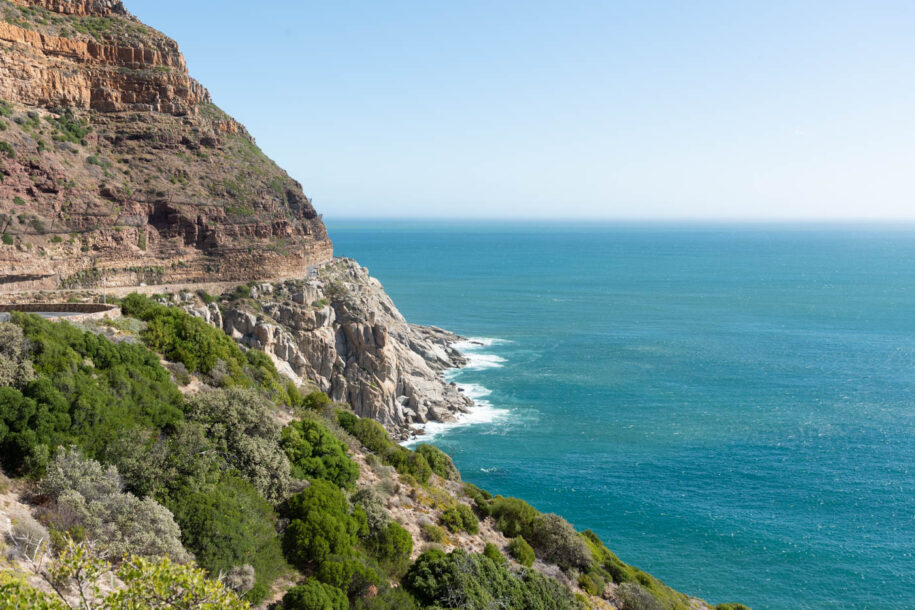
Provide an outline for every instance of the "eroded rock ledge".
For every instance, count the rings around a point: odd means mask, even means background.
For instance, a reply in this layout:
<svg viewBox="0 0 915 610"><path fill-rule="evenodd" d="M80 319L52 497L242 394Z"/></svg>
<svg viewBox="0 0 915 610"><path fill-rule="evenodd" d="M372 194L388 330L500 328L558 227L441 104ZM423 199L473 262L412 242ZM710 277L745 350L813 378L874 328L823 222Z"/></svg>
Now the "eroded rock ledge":
<svg viewBox="0 0 915 610"><path fill-rule="evenodd" d="M249 299L236 300L223 314L215 305L186 305L187 310L222 328L231 336L247 346L263 350L272 356L282 372L301 382L313 382L335 400L349 403L358 415L376 419L403 438L410 434L411 425L434 421L451 421L474 403L444 378L444 370L466 365L466 359L451 345L462 338L444 329L409 324L394 305L378 280L370 276L367 270L350 259L338 259L319 270L316 278L254 285Z"/></svg>

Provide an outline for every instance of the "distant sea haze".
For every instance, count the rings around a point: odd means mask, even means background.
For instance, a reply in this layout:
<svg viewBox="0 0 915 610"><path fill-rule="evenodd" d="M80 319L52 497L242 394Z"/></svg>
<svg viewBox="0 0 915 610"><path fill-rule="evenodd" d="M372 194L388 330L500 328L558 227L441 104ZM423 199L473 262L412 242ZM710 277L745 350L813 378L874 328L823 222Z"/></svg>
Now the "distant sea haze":
<svg viewBox="0 0 915 610"><path fill-rule="evenodd" d="M464 346L472 365L451 375L482 406L457 427L429 426L432 441L452 455L466 479L494 493L525 498L541 511L561 513L579 529L593 528L621 558L659 577L673 587L713 602L740 601L757 610L795 608L915 608L915 287L915 229L870 226L598 225L334 221L328 223L337 254L356 258L380 279L408 321L444 327L478 341Z"/></svg>

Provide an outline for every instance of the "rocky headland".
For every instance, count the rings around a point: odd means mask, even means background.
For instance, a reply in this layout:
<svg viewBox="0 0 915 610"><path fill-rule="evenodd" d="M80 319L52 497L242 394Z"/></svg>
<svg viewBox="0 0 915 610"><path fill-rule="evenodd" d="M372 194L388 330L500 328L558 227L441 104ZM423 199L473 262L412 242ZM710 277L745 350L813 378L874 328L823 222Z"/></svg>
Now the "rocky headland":
<svg viewBox="0 0 915 610"><path fill-rule="evenodd" d="M231 301L222 311L214 304L207 305L191 292L175 298L186 310L218 327L244 345L261 350L272 356L279 371L300 383L313 384L336 401L348 403L358 415L379 420L400 438L406 438L417 426L430 421L451 421L471 407L472 401L444 378L444 370L465 366L466 360L452 345L462 338L444 329L407 323L379 282L353 260L339 259L319 268L315 277L276 283L256 283L242 290L243 297Z"/></svg>

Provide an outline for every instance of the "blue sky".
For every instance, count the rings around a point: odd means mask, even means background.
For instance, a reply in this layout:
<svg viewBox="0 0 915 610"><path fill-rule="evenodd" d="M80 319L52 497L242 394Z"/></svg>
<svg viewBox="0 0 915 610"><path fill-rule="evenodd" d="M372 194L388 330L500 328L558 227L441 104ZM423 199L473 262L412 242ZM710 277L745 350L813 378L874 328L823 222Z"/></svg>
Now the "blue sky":
<svg viewBox="0 0 915 610"><path fill-rule="evenodd" d="M264 151L297 178L326 217L453 217L657 219L771 219L914 218L915 204L915 2L770 1L667 2L415 1L240 2L232 0L125 0L129 11L179 41L192 75L209 87L216 103L248 126Z"/></svg>

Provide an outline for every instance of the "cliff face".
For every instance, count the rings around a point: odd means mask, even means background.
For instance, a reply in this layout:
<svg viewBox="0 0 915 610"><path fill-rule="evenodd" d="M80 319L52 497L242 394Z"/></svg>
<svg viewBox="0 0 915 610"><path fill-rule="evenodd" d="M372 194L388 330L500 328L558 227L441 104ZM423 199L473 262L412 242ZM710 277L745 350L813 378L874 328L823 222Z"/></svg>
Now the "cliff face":
<svg viewBox="0 0 915 610"><path fill-rule="evenodd" d="M0 291L191 282L206 280L244 280L304 276L307 267L332 259L332 246L320 219L298 183L263 155L245 129L212 104L208 92L190 76L175 42L131 17L117 0L0 0Z"/></svg>
<svg viewBox="0 0 915 610"><path fill-rule="evenodd" d="M240 342L270 354L282 372L296 380L314 383L336 401L349 403L358 415L379 420L403 438L411 425L434 421L449 421L472 406L472 401L444 379L445 369L463 366L467 361L450 345L461 338L447 331L407 323L376 279L352 260L339 260L320 269L317 278L281 283L255 285L251 290L251 298L234 301L222 314L216 306L188 305L188 311L209 321Z"/></svg>

